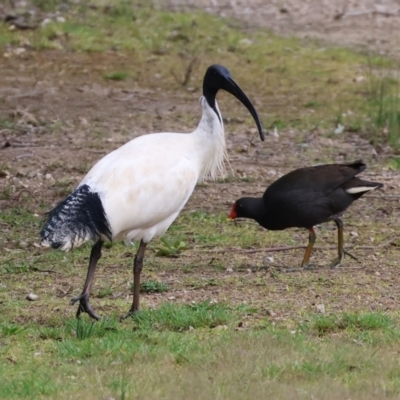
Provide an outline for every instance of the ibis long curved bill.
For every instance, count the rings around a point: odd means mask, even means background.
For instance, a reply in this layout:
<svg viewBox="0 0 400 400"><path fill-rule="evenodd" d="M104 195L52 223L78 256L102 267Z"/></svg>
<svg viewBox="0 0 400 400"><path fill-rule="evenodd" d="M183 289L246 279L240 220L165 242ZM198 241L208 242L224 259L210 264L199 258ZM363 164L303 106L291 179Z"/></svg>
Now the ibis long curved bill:
<svg viewBox="0 0 400 400"><path fill-rule="evenodd" d="M215 108L215 98L219 89L222 89L228 92L238 99L249 111L256 123L261 140L264 141L265 137L262 125L256 110L248 97L240 87L233 79L229 71L226 67L219 65L213 65L208 68L204 78L203 89L204 95L211 106L217 113L219 115Z"/></svg>

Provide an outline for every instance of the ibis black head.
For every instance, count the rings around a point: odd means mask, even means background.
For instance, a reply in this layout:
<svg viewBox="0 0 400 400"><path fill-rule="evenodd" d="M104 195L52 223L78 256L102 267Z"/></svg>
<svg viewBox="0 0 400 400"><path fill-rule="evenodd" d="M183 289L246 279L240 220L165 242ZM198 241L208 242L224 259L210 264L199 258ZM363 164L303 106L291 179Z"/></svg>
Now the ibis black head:
<svg viewBox="0 0 400 400"><path fill-rule="evenodd" d="M215 100L218 90L222 89L230 93L238 99L249 111L255 120L261 140L264 140L264 133L261 122L255 109L248 97L236 83L231 76L230 71L225 67L217 64L213 64L208 68L204 77L203 86L203 94L211 108L219 115L216 109Z"/></svg>

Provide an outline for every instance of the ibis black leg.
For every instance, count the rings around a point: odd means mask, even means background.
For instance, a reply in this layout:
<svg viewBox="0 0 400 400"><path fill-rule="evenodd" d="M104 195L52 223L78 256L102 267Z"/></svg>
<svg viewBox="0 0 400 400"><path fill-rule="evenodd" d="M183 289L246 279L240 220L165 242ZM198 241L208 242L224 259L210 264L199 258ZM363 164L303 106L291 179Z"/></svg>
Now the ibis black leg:
<svg viewBox="0 0 400 400"><path fill-rule="evenodd" d="M302 262L301 267L305 269L310 268L309 260L312 252L312 250L316 240L316 235L314 231L313 227L309 228L308 227L309 233L309 242L305 252L304 257Z"/></svg>
<svg viewBox="0 0 400 400"><path fill-rule="evenodd" d="M337 227L338 231L338 258L335 259L331 264L331 268L339 267L342 263L344 259L345 255L347 255L354 259L358 261L356 257L351 254L344 249L343 228L343 223L339 218L335 218L334 221Z"/></svg>
<svg viewBox="0 0 400 400"><path fill-rule="evenodd" d="M94 312L89 302L90 292L92 283L98 260L101 258L101 249L104 242L99 239L92 248L90 258L88 270L87 275L82 293L78 296L70 300L70 304L72 305L79 301L79 306L76 315L78 319L83 311L84 312L88 313L90 317L99 321L100 317Z"/></svg>
<svg viewBox="0 0 400 400"><path fill-rule="evenodd" d="M148 244L141 241L136 255L134 259L133 272L133 302L130 310L127 315L120 318L125 319L126 318L134 313L139 310L140 306L139 300L140 290L140 277L143 266L143 262L145 250Z"/></svg>

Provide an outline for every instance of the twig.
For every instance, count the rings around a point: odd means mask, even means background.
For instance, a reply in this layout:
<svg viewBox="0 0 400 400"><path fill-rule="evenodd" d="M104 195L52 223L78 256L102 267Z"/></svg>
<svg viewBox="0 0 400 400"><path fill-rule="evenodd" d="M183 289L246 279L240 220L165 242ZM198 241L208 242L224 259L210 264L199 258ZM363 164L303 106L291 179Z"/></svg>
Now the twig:
<svg viewBox="0 0 400 400"><path fill-rule="evenodd" d="M31 98L41 96L45 94L46 92L46 90L42 90L40 91L32 91L27 93L16 95L14 95L8 96L8 99L16 99Z"/></svg>
<svg viewBox="0 0 400 400"><path fill-rule="evenodd" d="M126 97L122 99L116 98L114 98L115 101L124 102L131 100L134 96L133 92L132 94L130 94Z"/></svg>
<svg viewBox="0 0 400 400"><path fill-rule="evenodd" d="M182 81L182 86L186 86L188 83L193 70L193 67L197 60L197 59L196 55L190 62L186 70L183 82Z"/></svg>
<svg viewBox="0 0 400 400"><path fill-rule="evenodd" d="M307 245L298 245L294 246L284 246L264 248L252 249L231 249L223 250L225 249L219 250L202 250L209 253L219 252L221 253L230 252L239 252L248 254L260 252L273 252L288 251L298 249L303 249L307 248ZM346 248L352 248L356 247L359 249L368 250L372 250L381 249L388 246L397 240L397 237L393 237L386 241L374 246L360 245L361 246L354 245L346 246ZM337 246L314 246L312 250L333 250L337 248Z"/></svg>
<svg viewBox="0 0 400 400"><path fill-rule="evenodd" d="M37 272L50 273L57 274L57 272L52 270L43 270L36 267L31 267L30 270Z"/></svg>
<svg viewBox="0 0 400 400"><path fill-rule="evenodd" d="M396 200L400 199L400 196L398 195L366 195L368 196L364 196L364 198L374 198L383 199Z"/></svg>
<svg viewBox="0 0 400 400"><path fill-rule="evenodd" d="M17 197L16 195L13 200L17 202L21 199L20 198L21 194L25 192L29 194L32 198L33 196L33 195L30 190L29 190L25 188L25 189L20 190L18 194L17 193Z"/></svg>
<svg viewBox="0 0 400 400"><path fill-rule="evenodd" d="M340 13L335 16L334 19L339 20L339 19L343 19L349 17L363 16L364 15L371 14L382 15L387 17L389 16L393 16L398 15L399 11L400 10L394 11L396 12L386 11L382 11L374 9L375 10L356 11L345 13Z"/></svg>
<svg viewBox="0 0 400 400"><path fill-rule="evenodd" d="M294 246L283 246L266 248L250 249L246 250L246 249L232 249L212 250L213 251L204 250L207 252L240 252L248 254L260 252L272 252L287 251L297 249L304 249L308 246L304 245L298 245ZM312 249L319 250L329 250L336 249L336 246L329 246L325 247L321 246L314 246L314 248Z"/></svg>
<svg viewBox="0 0 400 400"><path fill-rule="evenodd" d="M193 70L193 67L196 61L197 61L197 57L196 56L192 58L186 69L184 77L182 81L179 78L176 74L174 70L172 68L171 73L172 75L179 84L185 87L188 83Z"/></svg>
<svg viewBox="0 0 400 400"><path fill-rule="evenodd" d="M372 249L372 250L385 248L386 247L390 245L398 239L397 237L392 237L386 241L374 246L358 246L358 248L363 249Z"/></svg>

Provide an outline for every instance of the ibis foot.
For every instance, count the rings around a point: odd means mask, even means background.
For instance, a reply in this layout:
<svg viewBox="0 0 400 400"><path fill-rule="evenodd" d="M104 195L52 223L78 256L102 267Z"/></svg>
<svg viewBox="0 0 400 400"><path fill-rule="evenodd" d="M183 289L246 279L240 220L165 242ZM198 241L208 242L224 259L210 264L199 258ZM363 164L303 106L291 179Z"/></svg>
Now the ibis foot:
<svg viewBox="0 0 400 400"><path fill-rule="evenodd" d="M80 313L85 312L92 318L96 320L100 320L100 318L94 311L89 302L89 295L84 293L82 293L82 294L76 297L71 299L70 304L70 305L74 305L75 303L79 301L79 304L78 309L76 315L77 318L80 318Z"/></svg>

